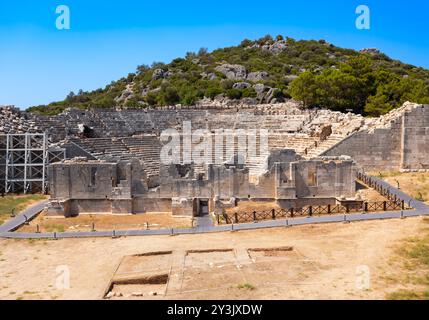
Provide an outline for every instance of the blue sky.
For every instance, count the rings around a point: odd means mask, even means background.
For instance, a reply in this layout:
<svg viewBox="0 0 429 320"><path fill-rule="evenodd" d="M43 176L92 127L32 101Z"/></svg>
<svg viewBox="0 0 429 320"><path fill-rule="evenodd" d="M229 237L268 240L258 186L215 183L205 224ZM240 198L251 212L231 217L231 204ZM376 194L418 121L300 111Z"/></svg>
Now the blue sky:
<svg viewBox="0 0 429 320"><path fill-rule="evenodd" d="M318 0L294 1L284 0L247 1L235 0L200 1L192 0L183 1L91 0L24 0L8 1L0 0L0 104L13 104L22 108L63 99L71 91L96 89L135 71L137 65L160 61L167 62L190 51L196 51L203 46L211 50L221 47L236 45L244 38L255 39L267 34L280 34L299 39L324 39L339 46L357 49L368 47L377 47L390 56L412 64L429 68L429 43L427 17L429 13L429 1L423 0L396 1L374 0ZM366 4L371 10L371 30L359 30L355 28L356 6ZM55 10L58 5L68 5L71 12L71 30L57 30L55 24L57 16Z"/></svg>

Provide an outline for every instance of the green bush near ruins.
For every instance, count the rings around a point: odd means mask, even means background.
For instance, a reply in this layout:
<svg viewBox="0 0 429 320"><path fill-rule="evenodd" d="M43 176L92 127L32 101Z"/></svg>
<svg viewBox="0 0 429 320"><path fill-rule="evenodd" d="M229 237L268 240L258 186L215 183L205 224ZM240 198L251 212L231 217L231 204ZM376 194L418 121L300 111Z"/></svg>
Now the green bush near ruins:
<svg viewBox="0 0 429 320"><path fill-rule="evenodd" d="M183 58L174 59L170 64L154 63L150 67L143 65L138 67L136 72L110 84L104 88L89 92L70 93L65 100L46 105L31 107L29 111L40 114L50 115L57 114L69 107L84 109L95 108L109 108L117 106L129 108L141 108L177 104L192 105L204 97L212 99L221 94L230 99L253 99L257 102L269 102L292 98L303 101L306 107L321 107L344 112L352 110L356 113L372 116L384 114L408 101L419 103L429 103L429 71L424 69L394 60L374 49L358 51L340 48L321 40L303 40L299 41L289 38L266 36L255 41L245 40L239 45L215 50L210 53L204 48L197 53L189 53ZM223 65L231 68L222 70Z"/></svg>

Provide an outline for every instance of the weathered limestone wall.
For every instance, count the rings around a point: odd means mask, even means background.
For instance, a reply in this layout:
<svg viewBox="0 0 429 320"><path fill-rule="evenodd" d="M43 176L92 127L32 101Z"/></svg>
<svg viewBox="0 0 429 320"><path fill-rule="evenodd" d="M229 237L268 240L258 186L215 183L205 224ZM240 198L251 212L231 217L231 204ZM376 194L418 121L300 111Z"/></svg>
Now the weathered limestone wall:
<svg viewBox="0 0 429 320"><path fill-rule="evenodd" d="M429 169L429 105L414 105L408 110L404 110L402 115L396 118L391 120L390 127L359 131L353 134L323 154L329 156L335 156L346 155L350 156L361 166L368 170L380 171L385 170L410 170Z"/></svg>
<svg viewBox="0 0 429 320"><path fill-rule="evenodd" d="M301 198L317 197L321 198L336 197L353 197L356 191L354 182L356 175L356 169L351 160L345 161L333 161L328 160L326 161L315 160L311 161L292 163L292 169L295 173L296 197Z"/></svg>
<svg viewBox="0 0 429 320"><path fill-rule="evenodd" d="M196 216L197 214L197 206L196 199L192 198L180 197L175 197L171 199L172 214L176 216Z"/></svg>
<svg viewBox="0 0 429 320"><path fill-rule="evenodd" d="M149 212L172 212L172 203L171 198L160 198L140 197L133 197L133 213L137 214L141 214Z"/></svg>
<svg viewBox="0 0 429 320"><path fill-rule="evenodd" d="M116 164L112 163L90 162L91 163L83 162L82 163L64 164L55 164L48 167L48 173L51 193L51 197L57 199L87 199L89 200L110 198L112 193L112 178L115 182L117 178L116 171Z"/></svg>
<svg viewBox="0 0 429 320"><path fill-rule="evenodd" d="M77 145L72 142L66 142L68 143L64 143L63 147L65 148L66 152L66 158L69 159L75 158L78 157L85 157L88 159L92 160L96 160L97 159L93 156L87 151L83 149Z"/></svg>
<svg viewBox="0 0 429 320"><path fill-rule="evenodd" d="M67 216L73 216L77 215L80 213L112 213L111 201L104 199L74 199L70 200L70 204L67 210Z"/></svg>
<svg viewBox="0 0 429 320"><path fill-rule="evenodd" d="M384 128L376 129L372 132L364 131L360 131L353 134L323 154L323 156L338 156L345 155L349 156L355 160L357 164L363 167L367 170L398 170L401 159L401 143L402 119L398 119L397 121L391 124L391 128Z"/></svg>
<svg viewBox="0 0 429 320"><path fill-rule="evenodd" d="M60 163L56 163L48 167L48 173L50 184L51 198L57 200L57 205L52 205L48 213L52 214L61 213L67 216L72 216L81 213L100 213L129 214L133 212L133 208L131 196L132 182L138 183L132 177L132 172L138 170L138 168L134 169L132 163L111 163L96 161L91 161L81 158L77 158L77 160L71 162L67 161ZM135 190L141 190L138 184ZM140 176L136 174L137 179Z"/></svg>
<svg viewBox="0 0 429 320"><path fill-rule="evenodd" d="M420 169L429 170L429 105L416 107L411 112L406 112L402 122L403 130L403 143L401 165L401 169L405 170Z"/></svg>

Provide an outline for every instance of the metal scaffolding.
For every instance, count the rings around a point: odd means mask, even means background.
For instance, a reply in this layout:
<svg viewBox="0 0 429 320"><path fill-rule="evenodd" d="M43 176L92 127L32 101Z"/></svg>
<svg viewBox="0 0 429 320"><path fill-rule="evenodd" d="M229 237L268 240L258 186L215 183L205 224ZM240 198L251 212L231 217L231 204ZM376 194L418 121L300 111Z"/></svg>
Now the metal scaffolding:
<svg viewBox="0 0 429 320"><path fill-rule="evenodd" d="M65 158L65 150L60 148L48 148L47 138L46 134L33 134L28 133L24 134L14 134L0 135L0 193L45 193L47 190L47 177L46 166L50 163L60 161Z"/></svg>

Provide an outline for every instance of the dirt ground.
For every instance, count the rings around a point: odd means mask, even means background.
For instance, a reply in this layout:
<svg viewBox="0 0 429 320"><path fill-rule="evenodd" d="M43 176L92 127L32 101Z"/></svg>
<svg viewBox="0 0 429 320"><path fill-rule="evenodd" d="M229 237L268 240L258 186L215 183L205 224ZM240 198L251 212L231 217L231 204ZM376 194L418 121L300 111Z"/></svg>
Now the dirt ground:
<svg viewBox="0 0 429 320"><path fill-rule="evenodd" d="M41 214L28 224L20 228L17 232L35 232L38 224L41 232L62 232L91 231L94 222L95 229L98 231L146 229L149 223L149 229L172 228L184 228L191 227L192 222L191 218L183 217L175 217L168 213L149 213L140 215L116 215L108 214L104 215L100 214L82 214L76 217L69 218L57 217L51 217Z"/></svg>
<svg viewBox="0 0 429 320"><path fill-rule="evenodd" d="M359 195L363 201L386 201L387 199L375 190L370 188L368 189L362 189L358 191L357 190L357 195Z"/></svg>
<svg viewBox="0 0 429 320"><path fill-rule="evenodd" d="M129 295L136 290L144 293L134 299L385 299L387 295L398 290L399 284L385 280L396 276L400 270L392 262L398 246L405 239L416 235L425 223L422 218L407 218L407 219L312 225L295 227L197 235L164 236L87 239L72 239L53 241L0 240L0 299L102 299L113 277L136 272L169 274L168 283L148 283L131 286L119 284L114 289ZM141 259L129 256L162 251L164 256ZM268 251L248 250L252 248L274 248L289 247L293 250ZM68 274L70 280L68 289L67 282Z"/></svg>
<svg viewBox="0 0 429 320"><path fill-rule="evenodd" d="M259 212L262 211L271 211L272 209L279 210L281 209L279 205L274 202L268 202L246 201L240 201L236 207L226 209L225 211L227 214L240 213L245 212L243 213L257 211Z"/></svg>
<svg viewBox="0 0 429 320"><path fill-rule="evenodd" d="M260 212L265 211L271 211L272 209L279 210L282 208L275 202L268 202L246 201L240 201L236 207L226 209L225 211L227 214L242 213L250 213L254 211ZM361 199L365 201L386 201L387 199L381 195L376 190L368 188L370 189L363 189L359 190L356 194L360 196Z"/></svg>

